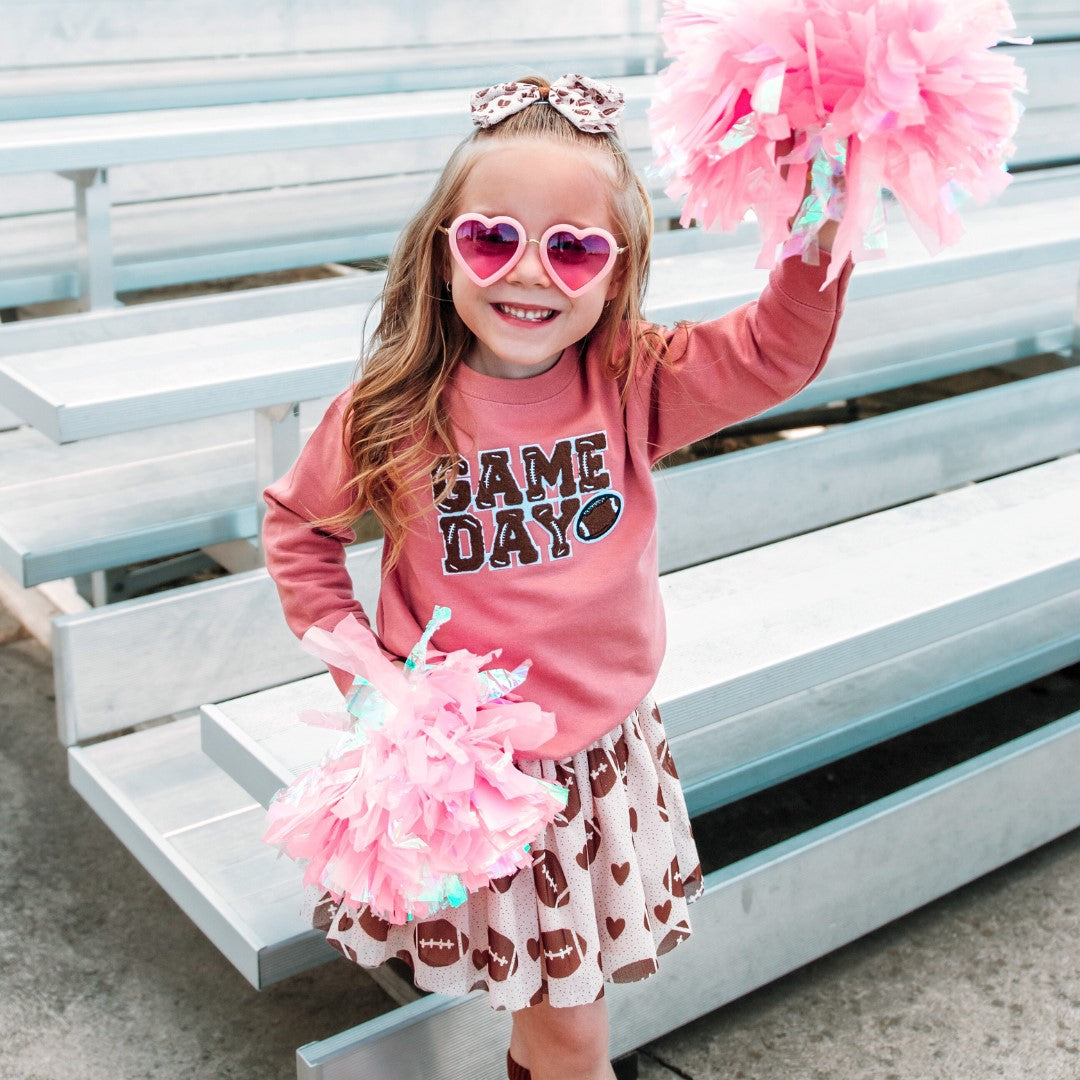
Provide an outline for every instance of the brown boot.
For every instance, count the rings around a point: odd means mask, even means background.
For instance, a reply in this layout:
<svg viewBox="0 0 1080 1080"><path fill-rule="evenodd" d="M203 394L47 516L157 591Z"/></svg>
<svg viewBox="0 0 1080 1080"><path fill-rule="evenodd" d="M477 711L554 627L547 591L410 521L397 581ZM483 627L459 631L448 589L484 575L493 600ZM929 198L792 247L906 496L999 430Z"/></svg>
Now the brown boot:
<svg viewBox="0 0 1080 1080"><path fill-rule="evenodd" d="M508 1049L507 1056L507 1070L508 1080L531 1080L531 1074L529 1070L520 1065L513 1059Z"/></svg>

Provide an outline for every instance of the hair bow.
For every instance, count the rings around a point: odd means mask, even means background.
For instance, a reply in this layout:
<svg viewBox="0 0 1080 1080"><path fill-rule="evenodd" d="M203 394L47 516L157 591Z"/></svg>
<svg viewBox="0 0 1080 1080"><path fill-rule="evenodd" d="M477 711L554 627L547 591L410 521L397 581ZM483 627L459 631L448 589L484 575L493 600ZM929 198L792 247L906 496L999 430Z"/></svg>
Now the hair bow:
<svg viewBox="0 0 1080 1080"><path fill-rule="evenodd" d="M609 84L580 75L568 74L552 82L545 98L540 88L530 83L515 82L499 84L476 91L471 98L472 123L481 128L489 128L531 105L546 101L580 130L587 133L614 133L626 99L622 92Z"/></svg>

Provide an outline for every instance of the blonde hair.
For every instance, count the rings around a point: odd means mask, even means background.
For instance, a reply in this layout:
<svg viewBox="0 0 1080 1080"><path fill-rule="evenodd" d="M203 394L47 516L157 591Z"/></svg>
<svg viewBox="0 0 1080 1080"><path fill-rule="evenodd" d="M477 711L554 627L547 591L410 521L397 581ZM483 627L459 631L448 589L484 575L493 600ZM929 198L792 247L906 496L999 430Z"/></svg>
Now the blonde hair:
<svg viewBox="0 0 1080 1080"><path fill-rule="evenodd" d="M444 286L450 272L448 244L436 242L437 229L450 223L470 171L486 146L515 139L554 139L605 156L612 166L611 212L617 244L627 249L617 269L618 290L587 337L598 346L606 372L621 383L623 396L643 356L659 356L659 335L643 332L642 304L647 281L653 220L649 198L617 136L582 133L552 107L530 106L490 128L475 131L454 150L426 202L402 231L388 263L380 317L345 413L343 439L355 473L347 486L353 502L341 515L315 524L326 526L350 525L368 507L382 524L387 541L386 567L398 560L410 521L422 511L406 504L409 487L429 478L444 493L455 478L456 447L443 398L450 376L471 348L472 335L458 316ZM549 84L540 77L518 80L537 85L545 95Z"/></svg>

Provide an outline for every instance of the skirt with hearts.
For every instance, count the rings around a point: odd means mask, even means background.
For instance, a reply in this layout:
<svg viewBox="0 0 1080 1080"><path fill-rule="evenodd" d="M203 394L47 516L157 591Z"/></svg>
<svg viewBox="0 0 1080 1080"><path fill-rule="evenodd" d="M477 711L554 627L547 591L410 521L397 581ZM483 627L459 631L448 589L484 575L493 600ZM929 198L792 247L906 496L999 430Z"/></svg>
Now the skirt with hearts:
<svg viewBox="0 0 1080 1080"><path fill-rule="evenodd" d="M338 952L369 968L395 956L410 966L417 987L447 995L464 995L477 988L487 989L492 1008L516 1010L547 1000L555 1008L592 1003L603 995L605 981L628 982L646 978L658 970L658 958L691 935L687 906L703 892L702 873L682 792L657 708L647 699L621 724L587 748L562 761L521 761L522 771L569 787L568 805L533 846L533 865L471 894L465 904L427 920L393 926L363 908L359 913L341 908L316 886L305 893L304 914Z"/></svg>

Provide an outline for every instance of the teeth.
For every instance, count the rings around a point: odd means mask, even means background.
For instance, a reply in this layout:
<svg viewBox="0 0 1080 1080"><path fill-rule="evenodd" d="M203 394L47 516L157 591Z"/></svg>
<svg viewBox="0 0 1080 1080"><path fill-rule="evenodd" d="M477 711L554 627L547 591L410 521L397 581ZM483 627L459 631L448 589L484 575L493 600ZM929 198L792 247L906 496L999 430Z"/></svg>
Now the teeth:
<svg viewBox="0 0 1080 1080"><path fill-rule="evenodd" d="M540 322L546 320L555 313L550 309L539 310L535 309L523 309L504 304L496 305L500 311L513 317L526 321Z"/></svg>

